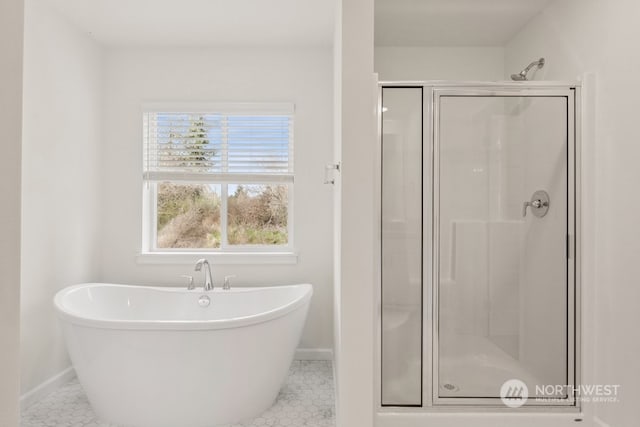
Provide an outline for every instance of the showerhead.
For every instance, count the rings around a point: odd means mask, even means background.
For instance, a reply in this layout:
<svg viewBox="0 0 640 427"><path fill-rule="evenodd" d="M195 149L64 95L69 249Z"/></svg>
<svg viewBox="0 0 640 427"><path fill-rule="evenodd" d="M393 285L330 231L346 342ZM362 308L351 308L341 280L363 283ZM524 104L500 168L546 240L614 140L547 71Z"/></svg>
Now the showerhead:
<svg viewBox="0 0 640 427"><path fill-rule="evenodd" d="M540 69L544 67L545 63L545 59L544 58L540 58L540 59L531 63L524 69L519 73L517 74L513 74L511 75L511 79L515 81L527 81L527 75L530 70L535 66L537 66L539 70Z"/></svg>

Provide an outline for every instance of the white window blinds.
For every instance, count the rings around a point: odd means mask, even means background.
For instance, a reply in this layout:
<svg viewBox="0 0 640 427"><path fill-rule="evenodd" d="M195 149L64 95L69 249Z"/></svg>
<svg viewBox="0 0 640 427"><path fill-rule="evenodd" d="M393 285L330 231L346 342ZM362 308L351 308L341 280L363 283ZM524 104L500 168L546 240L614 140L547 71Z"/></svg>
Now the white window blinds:
<svg viewBox="0 0 640 427"><path fill-rule="evenodd" d="M148 107L144 113L144 179L148 181L199 181L231 183L293 182L293 104L231 104L206 108L177 108L167 109Z"/></svg>

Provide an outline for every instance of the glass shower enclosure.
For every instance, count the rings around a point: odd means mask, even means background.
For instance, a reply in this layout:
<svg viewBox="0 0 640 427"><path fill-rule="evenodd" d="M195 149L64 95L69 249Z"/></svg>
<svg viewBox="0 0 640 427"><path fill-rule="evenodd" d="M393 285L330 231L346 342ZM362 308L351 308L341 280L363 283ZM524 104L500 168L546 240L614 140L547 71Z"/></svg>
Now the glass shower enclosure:
<svg viewBox="0 0 640 427"><path fill-rule="evenodd" d="M577 406L574 385L579 382L579 309L578 244L577 178L579 102L579 85L530 83L450 84L426 83L380 85L380 245L379 402L381 407L488 406L499 410L536 406L562 408ZM509 389L514 380L527 391L514 406L507 399L520 388Z"/></svg>

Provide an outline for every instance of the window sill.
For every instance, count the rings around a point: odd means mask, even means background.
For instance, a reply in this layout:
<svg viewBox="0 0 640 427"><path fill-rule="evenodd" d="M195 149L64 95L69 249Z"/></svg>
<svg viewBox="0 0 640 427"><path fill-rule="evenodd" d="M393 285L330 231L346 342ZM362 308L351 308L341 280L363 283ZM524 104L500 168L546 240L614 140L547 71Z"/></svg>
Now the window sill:
<svg viewBox="0 0 640 427"><path fill-rule="evenodd" d="M137 264L144 264L185 265L194 264L198 259L203 258L207 259L212 265L223 265L227 264L231 265L246 264L252 265L273 264L297 264L299 255L295 252L227 252L223 253L201 252L143 252L137 255L136 260Z"/></svg>

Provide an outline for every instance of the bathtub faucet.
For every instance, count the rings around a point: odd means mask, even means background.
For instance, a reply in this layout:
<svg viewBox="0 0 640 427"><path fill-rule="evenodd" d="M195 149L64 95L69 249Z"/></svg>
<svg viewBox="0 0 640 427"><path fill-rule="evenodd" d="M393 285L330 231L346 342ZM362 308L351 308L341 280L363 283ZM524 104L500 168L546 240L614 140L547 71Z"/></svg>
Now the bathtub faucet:
<svg viewBox="0 0 640 427"><path fill-rule="evenodd" d="M205 282L203 287L205 291L213 290L214 286L213 285L211 270L209 262L205 259L201 259L197 261L195 267L195 271L201 271L203 264L205 267Z"/></svg>

